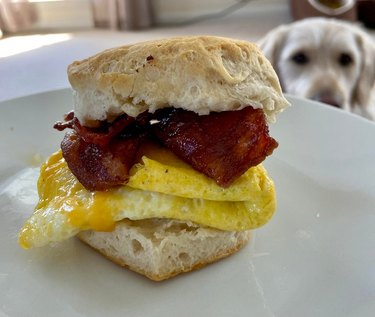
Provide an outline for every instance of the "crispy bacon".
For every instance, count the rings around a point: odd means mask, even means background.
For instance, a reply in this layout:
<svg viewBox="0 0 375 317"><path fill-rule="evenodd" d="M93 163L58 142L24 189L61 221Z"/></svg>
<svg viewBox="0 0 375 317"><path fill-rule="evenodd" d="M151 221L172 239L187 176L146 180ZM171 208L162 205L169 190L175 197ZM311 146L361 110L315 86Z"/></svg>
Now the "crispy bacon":
<svg viewBox="0 0 375 317"><path fill-rule="evenodd" d="M94 191L101 191L124 183L128 180L130 168L133 166L140 142L140 138L136 137L124 139L116 139L104 146L92 143L88 143L74 130L67 132L61 144L62 153L67 163L69 168L83 186L89 190Z"/></svg>
<svg viewBox="0 0 375 317"><path fill-rule="evenodd" d="M79 121L77 117L74 117L74 113L70 111L70 113L66 115L63 122L55 122L54 128L61 131L67 128L73 129L82 137L85 142L99 145L103 146L107 144L116 136L128 126L135 121L135 118L131 117L127 115L123 115L116 119L114 122L110 123L106 121L101 122L100 126L96 128L91 128L82 126Z"/></svg>
<svg viewBox="0 0 375 317"><path fill-rule="evenodd" d="M74 129L74 119L75 119L74 115L74 111L70 111L70 112L64 115L64 121L59 121L54 124L53 128L59 130L57 131L62 131L68 128Z"/></svg>
<svg viewBox="0 0 375 317"><path fill-rule="evenodd" d="M213 179L222 187L227 187L249 168L262 162L278 145L276 141L268 135L268 128L263 110L247 107L239 111L223 112L200 116L193 112L177 109L167 114L162 110L159 114L160 123L153 126L153 132L163 144L195 169Z"/></svg>
<svg viewBox="0 0 375 317"><path fill-rule="evenodd" d="M249 106L241 110L216 113L200 116L193 112L175 108L167 108L157 111L154 115L146 112L135 118L123 114L113 122L101 122L99 127L94 128L83 127L73 113L66 115L65 121L56 123L54 127L59 130L70 128L74 130L67 133L61 145L64 157L71 171L88 190L105 190L114 186L126 183L129 176L129 170L135 162L140 144L146 138L159 141L195 169L213 179L222 187L227 187L249 168L262 162L278 145L276 141L269 136L267 123L263 111Z"/></svg>

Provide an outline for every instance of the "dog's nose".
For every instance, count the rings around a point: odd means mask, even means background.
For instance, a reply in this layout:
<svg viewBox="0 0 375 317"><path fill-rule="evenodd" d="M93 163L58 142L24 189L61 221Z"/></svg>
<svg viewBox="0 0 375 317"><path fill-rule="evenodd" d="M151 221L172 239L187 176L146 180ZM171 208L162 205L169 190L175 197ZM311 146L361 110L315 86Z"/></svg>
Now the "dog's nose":
<svg viewBox="0 0 375 317"><path fill-rule="evenodd" d="M340 100L340 98L331 92L327 91L322 91L324 92L320 92L312 96L311 97L310 99L324 103L338 108L341 108L342 100Z"/></svg>

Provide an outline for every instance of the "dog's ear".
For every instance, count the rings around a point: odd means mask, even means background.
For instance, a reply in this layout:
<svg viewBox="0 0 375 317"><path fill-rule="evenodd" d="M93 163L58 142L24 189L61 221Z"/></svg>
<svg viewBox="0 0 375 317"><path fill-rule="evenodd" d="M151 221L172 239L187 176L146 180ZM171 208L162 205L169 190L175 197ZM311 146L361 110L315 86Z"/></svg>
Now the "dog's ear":
<svg viewBox="0 0 375 317"><path fill-rule="evenodd" d="M353 103L359 106L362 110L366 111L366 109L369 105L370 100L371 92L374 87L375 81L375 44L369 36L361 31L357 32L357 42L361 51L362 57L361 73L353 94Z"/></svg>
<svg viewBox="0 0 375 317"><path fill-rule="evenodd" d="M266 57L271 63L276 70L276 65L278 60L279 50L283 45L285 41L286 36L290 28L288 25L282 25L272 30L263 37L258 43L259 46Z"/></svg>

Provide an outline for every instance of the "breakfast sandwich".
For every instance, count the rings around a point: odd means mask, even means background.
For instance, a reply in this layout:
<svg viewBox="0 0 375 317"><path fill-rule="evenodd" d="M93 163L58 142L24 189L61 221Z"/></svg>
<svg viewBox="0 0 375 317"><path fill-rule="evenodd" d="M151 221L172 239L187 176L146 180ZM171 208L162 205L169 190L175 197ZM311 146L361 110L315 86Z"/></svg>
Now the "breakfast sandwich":
<svg viewBox="0 0 375 317"><path fill-rule="evenodd" d="M211 36L193 36L151 41L110 49L84 60L72 63L68 68L68 77L73 89L74 109L53 127L65 133L59 150L51 155L41 168L38 183L39 203L19 233L19 243L24 248L40 247L76 236L87 244L115 262L153 280L161 280L196 269L234 253L249 241L251 231L267 223L275 211L276 202L274 184L261 164L279 144L269 134L268 124L275 121L276 115L289 105L283 96L278 79L271 65L254 44L243 41Z"/></svg>

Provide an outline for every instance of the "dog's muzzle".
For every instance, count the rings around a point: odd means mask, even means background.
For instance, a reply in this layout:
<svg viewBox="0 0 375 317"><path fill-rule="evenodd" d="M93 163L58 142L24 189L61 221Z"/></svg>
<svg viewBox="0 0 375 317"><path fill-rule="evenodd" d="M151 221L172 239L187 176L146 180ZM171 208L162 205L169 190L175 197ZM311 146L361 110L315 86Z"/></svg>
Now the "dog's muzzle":
<svg viewBox="0 0 375 317"><path fill-rule="evenodd" d="M330 91L321 91L323 92L319 92L311 96L310 99L317 101L333 106L337 108L342 108L343 101L341 97L334 93Z"/></svg>

